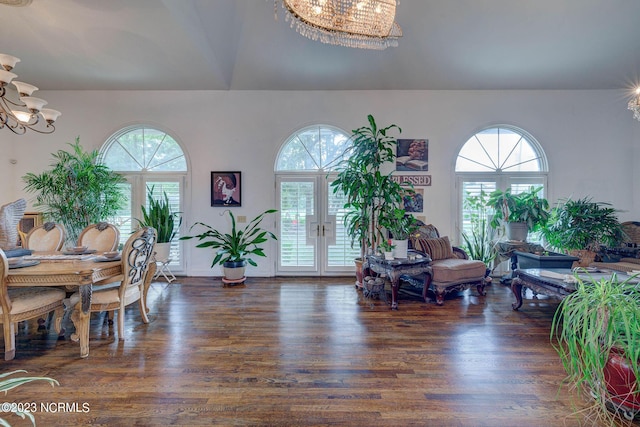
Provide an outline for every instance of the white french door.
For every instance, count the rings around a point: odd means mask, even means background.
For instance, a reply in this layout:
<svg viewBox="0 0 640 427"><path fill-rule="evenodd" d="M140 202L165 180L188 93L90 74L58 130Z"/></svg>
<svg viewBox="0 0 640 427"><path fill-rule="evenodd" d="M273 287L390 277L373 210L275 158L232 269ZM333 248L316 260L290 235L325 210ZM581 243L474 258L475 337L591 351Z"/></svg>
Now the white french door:
<svg viewBox="0 0 640 427"><path fill-rule="evenodd" d="M325 173L319 174L278 175L276 180L279 209L277 225L279 238L278 243L278 274L291 275L329 275L352 274L354 270L354 260L359 254L359 247L351 248L351 242L344 229L343 220L345 212L344 207L344 194L334 194L330 185L332 181Z"/></svg>
<svg viewBox="0 0 640 427"><path fill-rule="evenodd" d="M124 244L138 225L136 219L142 219L141 205L148 208L148 190L153 189L155 198L162 198L163 192L167 194L172 211L180 213L184 211L183 207L184 187L184 177L165 174L158 176L147 176L136 174L124 174L126 182L120 185L123 192L126 196L128 201L126 205L113 220L119 226L121 243ZM169 266L174 273L183 273L185 262L182 250L183 244L179 239L181 231L178 227L175 237L171 243L170 255L171 261Z"/></svg>

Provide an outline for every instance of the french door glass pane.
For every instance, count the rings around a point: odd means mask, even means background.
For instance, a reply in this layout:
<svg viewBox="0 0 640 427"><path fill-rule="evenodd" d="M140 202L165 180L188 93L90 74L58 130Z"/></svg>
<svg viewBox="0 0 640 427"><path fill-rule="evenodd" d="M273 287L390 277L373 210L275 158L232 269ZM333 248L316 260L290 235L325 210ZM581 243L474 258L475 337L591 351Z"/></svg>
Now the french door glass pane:
<svg viewBox="0 0 640 427"><path fill-rule="evenodd" d="M125 197L125 202L123 207L118 212L115 217L109 220L112 223L117 226L120 232L120 244L123 245L132 233L132 185L128 182L118 184L118 185Z"/></svg>
<svg viewBox="0 0 640 427"><path fill-rule="evenodd" d="M328 214L335 217L335 245L328 245L328 267L352 267L354 263L354 259L360 256L360 249L357 245L351 248L351 239L345 230L344 221L344 217L347 212L343 207L346 202L346 196L342 192L334 193L331 188L327 188L328 200Z"/></svg>
<svg viewBox="0 0 640 427"><path fill-rule="evenodd" d="M471 197L479 197L483 192L487 196L497 188L496 182L486 181L463 181L462 186L462 195L463 199L462 208L462 232L471 235L472 227L472 218L478 215L479 211L470 206L467 200Z"/></svg>
<svg viewBox="0 0 640 427"><path fill-rule="evenodd" d="M180 212L181 200L180 183L177 181L147 181L146 184L147 191L152 191L154 199L164 199L164 193L166 193L169 200L169 204L171 212ZM171 261L170 265L176 265L180 264L180 257L179 236L180 238L179 222L174 223L175 236L171 243L170 253L169 257ZM145 194L145 205L148 210L149 209L147 196Z"/></svg>
<svg viewBox="0 0 640 427"><path fill-rule="evenodd" d="M285 182L281 183L280 206L280 263L282 267L295 267L299 266L310 267L315 267L315 245L307 242L307 217L315 215L314 182Z"/></svg>

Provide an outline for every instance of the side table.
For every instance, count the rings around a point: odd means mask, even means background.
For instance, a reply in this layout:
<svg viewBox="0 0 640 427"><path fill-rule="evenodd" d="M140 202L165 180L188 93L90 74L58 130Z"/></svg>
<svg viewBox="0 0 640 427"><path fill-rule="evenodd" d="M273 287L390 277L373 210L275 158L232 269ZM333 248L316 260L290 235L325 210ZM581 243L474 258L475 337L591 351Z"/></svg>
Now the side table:
<svg viewBox="0 0 640 427"><path fill-rule="evenodd" d="M511 271L500 279L501 284L510 285L511 279L515 277L514 273L518 266L518 260L516 251L523 252L534 253L538 251L544 251L543 247L537 244L519 241L502 241L497 243L496 241L497 255L494 261L494 269L500 263L506 260L510 260L510 267Z"/></svg>
<svg viewBox="0 0 640 427"><path fill-rule="evenodd" d="M366 256L366 262L369 268L373 271L380 274L386 274L389 278L391 282L392 298L391 305L391 309L398 310L398 293L400 282L400 277L403 275L416 276L422 273L431 273L431 258L415 252L409 251L409 258L386 260L384 256L372 255ZM425 287L428 279L429 275L425 275Z"/></svg>

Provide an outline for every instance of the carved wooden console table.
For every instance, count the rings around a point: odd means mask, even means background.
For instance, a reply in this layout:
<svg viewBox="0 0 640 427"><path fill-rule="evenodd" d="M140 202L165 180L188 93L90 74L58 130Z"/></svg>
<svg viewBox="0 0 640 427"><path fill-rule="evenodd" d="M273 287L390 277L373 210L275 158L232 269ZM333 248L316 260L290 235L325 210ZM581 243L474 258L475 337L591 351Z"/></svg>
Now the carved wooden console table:
<svg viewBox="0 0 640 427"><path fill-rule="evenodd" d="M513 309L517 310L522 306L523 300L522 289L525 287L531 289L534 293L538 293L552 297L561 300L576 290L575 283L563 280L568 276L570 277L575 276L571 269L553 268L548 269L517 269L511 284L511 289L517 301L512 304ZM613 272L605 269L598 272L584 273L577 274L583 282L597 281L603 278L610 279L614 273L619 277L619 280L629 280L629 283L636 283L640 282L640 278L633 278L629 279L629 275L622 272Z"/></svg>

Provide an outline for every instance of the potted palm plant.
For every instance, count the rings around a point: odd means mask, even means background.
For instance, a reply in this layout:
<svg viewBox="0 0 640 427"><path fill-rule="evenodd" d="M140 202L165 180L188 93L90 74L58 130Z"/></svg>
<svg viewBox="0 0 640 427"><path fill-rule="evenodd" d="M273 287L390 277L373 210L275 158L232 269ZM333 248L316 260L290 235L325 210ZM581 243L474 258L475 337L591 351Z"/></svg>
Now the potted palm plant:
<svg viewBox="0 0 640 427"><path fill-rule="evenodd" d="M640 389L637 382L640 372L640 290L634 277L621 280L614 274L603 278L583 280L578 277L574 292L563 299L554 316L551 335L552 342L559 355L567 374L566 382L582 395L591 395L595 400L599 414L613 422L613 418L622 416L628 420L633 420L640 411ZM613 414L608 409L616 409Z"/></svg>
<svg viewBox="0 0 640 427"><path fill-rule="evenodd" d="M81 231L90 224L106 221L117 213L124 203L125 197L121 190L120 185L126 181L123 176L113 171L103 163L97 150L86 152L81 146L78 137L74 144L70 144L71 151L60 150L53 154L55 161L52 169L39 174L27 173L23 178L26 184L25 191L37 193L34 206L41 208L46 220L63 223L67 234L67 241L69 246L75 246Z"/></svg>
<svg viewBox="0 0 640 427"><path fill-rule="evenodd" d="M495 229L504 223L508 240L516 240L525 241L529 232L537 231L545 225L549 216L549 205L548 201L538 195L542 187L535 188L530 186L530 189L521 193L513 194L509 188L504 191L500 190L496 190L490 193L487 203L494 210L490 225Z"/></svg>
<svg viewBox="0 0 640 427"><path fill-rule="evenodd" d="M155 249L156 255L156 260L163 262L169 260L170 246L183 220L178 212L172 212L169 200L167 193L163 191L162 197L158 198L154 197L154 186L147 190L147 196L148 206L141 206L143 220L137 220L140 227L152 227L156 229L157 235L157 240Z"/></svg>
<svg viewBox="0 0 640 427"><path fill-rule="evenodd" d="M601 245L612 247L619 246L624 239L625 235L623 228L617 217L617 210L607 203L601 202L595 202L590 198L586 197L578 200L566 199L561 201L552 209L549 221L542 229L542 233L548 244L552 247L580 258L580 265L586 267L594 260Z"/></svg>
<svg viewBox="0 0 640 427"><path fill-rule="evenodd" d="M238 229L235 215L229 210L225 210L229 215L231 222L231 233L224 233L202 222L197 222L191 226L190 230L197 226L205 229L202 233L191 236L183 236L179 240L186 240L196 238L200 243L195 246L199 248L210 248L216 251L211 265L212 269L217 264L222 265L224 274L223 283L230 284L243 283L245 279L244 272L247 263L253 266L258 266L251 256L265 257L264 249L261 245L270 239L277 240L276 236L271 232L258 227L267 214L276 213L275 208L265 211L251 220L243 229Z"/></svg>
<svg viewBox="0 0 640 427"><path fill-rule="evenodd" d="M368 126L360 127L352 132L353 143L345 154L345 159L338 167L338 173L331 185L334 193L343 192L347 198L344 207L347 211L344 220L346 231L350 236L352 246L360 245L360 257L356 261L357 286L362 287L362 263L366 255L375 251L379 243L385 239L379 218L385 206L399 206L406 191L400 184L392 179L391 172L383 173L384 164L392 164L395 159L395 149L397 141L392 132L401 132L400 128L394 124L380 128L372 115L367 115Z"/></svg>

